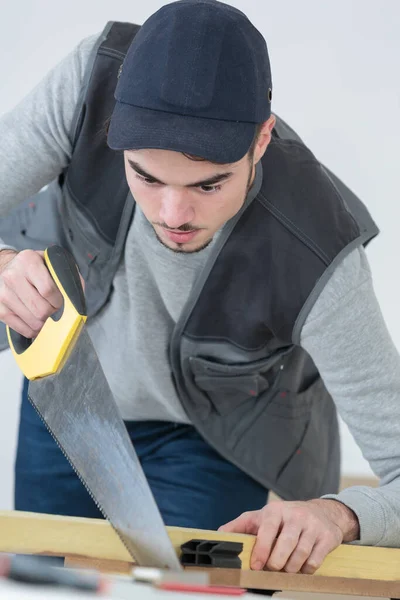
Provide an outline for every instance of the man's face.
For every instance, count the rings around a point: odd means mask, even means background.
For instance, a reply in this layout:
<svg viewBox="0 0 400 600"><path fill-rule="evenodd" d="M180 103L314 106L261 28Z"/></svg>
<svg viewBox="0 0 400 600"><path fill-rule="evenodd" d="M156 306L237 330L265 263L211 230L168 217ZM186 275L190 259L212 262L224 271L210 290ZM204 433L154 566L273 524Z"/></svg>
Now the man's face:
<svg viewBox="0 0 400 600"><path fill-rule="evenodd" d="M217 231L240 210L244 202L254 171L253 167L247 155L234 164L218 165L200 160L193 160L178 152L153 149L124 151L125 166L127 181L133 196L154 229L157 237L162 244L174 251L188 253L200 251L208 245Z"/></svg>

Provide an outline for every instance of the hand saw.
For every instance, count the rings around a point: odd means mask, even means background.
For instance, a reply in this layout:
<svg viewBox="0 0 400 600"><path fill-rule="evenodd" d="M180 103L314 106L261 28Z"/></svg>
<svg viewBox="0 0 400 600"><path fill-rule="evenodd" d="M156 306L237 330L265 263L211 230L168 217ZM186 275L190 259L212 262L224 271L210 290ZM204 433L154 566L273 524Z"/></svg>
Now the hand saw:
<svg viewBox="0 0 400 600"><path fill-rule="evenodd" d="M178 570L182 568L173 547L131 441L119 412L96 353L85 327L87 317L85 299L77 267L70 253L58 246L51 246L44 253L45 264L64 298L63 309L48 319L35 340L28 339L7 327L9 343L18 365L29 380L29 399L106 519L109 520L132 556L139 565L167 568Z"/></svg>

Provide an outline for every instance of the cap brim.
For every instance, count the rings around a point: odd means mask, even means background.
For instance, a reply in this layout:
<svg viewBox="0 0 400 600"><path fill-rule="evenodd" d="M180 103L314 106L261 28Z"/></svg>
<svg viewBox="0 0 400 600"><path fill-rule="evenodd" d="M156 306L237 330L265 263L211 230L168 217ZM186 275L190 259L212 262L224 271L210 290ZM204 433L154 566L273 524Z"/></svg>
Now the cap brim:
<svg viewBox="0 0 400 600"><path fill-rule="evenodd" d="M257 125L253 123L234 122L180 115L138 107L122 103L117 101L111 118L108 135L108 144L111 149L118 150L158 149L177 151L203 158L211 162L222 163L231 163L239 161L248 151L253 141Z"/></svg>

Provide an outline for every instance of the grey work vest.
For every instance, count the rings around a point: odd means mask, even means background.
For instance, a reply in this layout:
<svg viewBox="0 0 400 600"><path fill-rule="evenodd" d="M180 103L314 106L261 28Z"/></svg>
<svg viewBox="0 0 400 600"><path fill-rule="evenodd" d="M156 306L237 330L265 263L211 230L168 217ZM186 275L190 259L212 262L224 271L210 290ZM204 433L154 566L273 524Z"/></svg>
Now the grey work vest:
<svg viewBox="0 0 400 600"><path fill-rule="evenodd" d="M278 117L272 140L258 170L253 192L254 197L227 225L197 282L175 328L169 348L171 372L182 404L195 427L220 453L263 485L286 499L306 499L337 491L339 478L339 443L336 410L312 360L299 346L301 328L311 308L337 264L354 248L368 242L379 232L364 205L343 183L319 163L294 132ZM109 23L99 41L88 67L77 113L74 152L68 169L55 182L0 223L0 237L17 248L43 248L52 243L61 243L72 251L85 280L89 315L95 315L108 301L135 207L124 176L123 155L107 148L104 127L114 105L113 93L120 65L138 27L128 23Z"/></svg>

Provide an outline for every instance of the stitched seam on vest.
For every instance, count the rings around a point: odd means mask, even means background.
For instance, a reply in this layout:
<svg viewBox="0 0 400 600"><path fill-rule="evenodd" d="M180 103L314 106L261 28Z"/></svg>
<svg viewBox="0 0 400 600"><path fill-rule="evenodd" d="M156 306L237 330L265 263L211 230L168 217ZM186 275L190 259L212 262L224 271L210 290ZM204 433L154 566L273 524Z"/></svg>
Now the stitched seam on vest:
<svg viewBox="0 0 400 600"><path fill-rule="evenodd" d="M305 146L303 142L296 139L290 138L282 138L278 136L279 141L283 145L293 145L303 150L306 149L309 153L312 158L314 163L322 168L327 179L328 183L342 207L343 210L346 211L349 216L352 220L354 225L358 228L361 234L360 225L353 214L348 208L345 203L342 196L338 190L336 186L329 173L329 170L321 163L317 160L307 146Z"/></svg>
<svg viewBox="0 0 400 600"><path fill-rule="evenodd" d="M234 341L224 336L210 336L204 335L200 336L196 336L185 331L183 336L192 340L201 341L212 341L216 342L223 341L242 350L247 351L259 351L264 349L268 346L269 342L259 346L255 347L249 347L241 345Z"/></svg>
<svg viewBox="0 0 400 600"><path fill-rule="evenodd" d="M297 237L311 250L327 265L331 264L330 263L330 259L320 247L307 236L285 215L276 207L271 203L267 199L260 191L259 197L261 202L265 207L269 211L288 229Z"/></svg>
<svg viewBox="0 0 400 600"><path fill-rule="evenodd" d="M82 86L79 97L77 106L74 113L73 122L73 128L72 149L74 153L80 133L83 120L82 116L85 109L85 102L88 89L93 73L95 64L97 60L98 53L102 43L107 39L107 35L112 27L112 23L108 22L95 44L90 54L90 56L85 68L82 81ZM66 172L69 171L67 167Z"/></svg>
<svg viewBox="0 0 400 600"><path fill-rule="evenodd" d="M364 233L358 237L344 247L335 257L314 286L299 313L293 328L292 337L293 344L301 345L301 332L311 310L320 294L331 277L336 268L355 248L364 244L365 240L369 239L370 235L369 233Z"/></svg>
<svg viewBox="0 0 400 600"><path fill-rule="evenodd" d="M352 220L354 225L361 231L360 225L353 214L348 208L345 203L341 194L337 188L329 173L327 169L323 164L318 161L309 149L301 140L290 138L284 138L278 137L280 144L287 146L293 145L304 151L307 150L315 165L319 165L323 170L329 185L334 193L340 204L345 212L346 211L349 216Z"/></svg>
<svg viewBox="0 0 400 600"><path fill-rule="evenodd" d="M114 58L124 59L126 55L123 53L119 51L112 48L104 47L100 47L98 51L98 54L106 55L111 57Z"/></svg>
<svg viewBox="0 0 400 600"><path fill-rule="evenodd" d="M111 255L111 260L115 256L117 251L119 251L118 244L121 236L121 232L125 226L126 215L129 210L132 209L131 214L131 220L126 230L127 232L132 222L132 218L136 209L136 203L133 199L133 205L131 208L128 204L128 198L130 194L130 191L128 191L126 200L121 215L121 217L117 231ZM124 253L123 249L125 242L123 242L122 247L120 254L120 259ZM126 241L126 236L124 240Z"/></svg>

